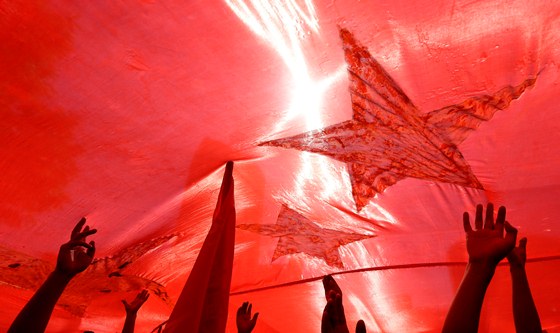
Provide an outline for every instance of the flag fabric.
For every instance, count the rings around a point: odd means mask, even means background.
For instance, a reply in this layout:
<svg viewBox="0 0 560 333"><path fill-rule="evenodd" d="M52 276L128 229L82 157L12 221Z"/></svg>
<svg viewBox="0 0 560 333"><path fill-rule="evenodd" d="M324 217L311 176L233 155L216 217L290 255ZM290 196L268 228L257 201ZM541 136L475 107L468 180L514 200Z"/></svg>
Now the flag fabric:
<svg viewBox="0 0 560 333"><path fill-rule="evenodd" d="M164 331L165 333L186 332L224 332L227 320L229 294L232 272L234 248L236 216L234 199L233 162L227 162L225 171L211 227L187 281L174 308Z"/></svg>

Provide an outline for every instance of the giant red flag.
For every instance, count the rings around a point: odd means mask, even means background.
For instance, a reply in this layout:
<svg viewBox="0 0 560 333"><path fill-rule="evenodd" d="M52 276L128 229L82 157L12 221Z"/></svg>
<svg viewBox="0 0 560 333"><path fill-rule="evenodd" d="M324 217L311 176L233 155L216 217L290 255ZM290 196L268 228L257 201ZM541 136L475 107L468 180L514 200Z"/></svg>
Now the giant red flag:
<svg viewBox="0 0 560 333"><path fill-rule="evenodd" d="M358 0L80 1L0 0L0 331L5 330L55 265L57 250L76 220L83 216L97 229L95 262L68 285L56 307L46 332L81 332L112 333L121 329L126 314L120 302L147 288L152 295L138 313L136 332L149 332L189 302L179 297L193 269L210 269L214 259L203 260L212 219L225 160L235 161L237 226L226 332L235 332L236 307L248 300L260 314L255 333L318 333L325 300L321 277L332 273L343 290L347 321L364 320L370 332L439 332L467 262L461 216L480 202L507 206L509 220L528 241L527 273L544 328L550 332L560 331L560 206L558 200L560 189L560 1L511 0ZM479 332L506 333L514 331L509 269L501 264L487 293ZM208 281L201 278L196 291L205 289ZM182 313L200 318L201 312Z"/></svg>

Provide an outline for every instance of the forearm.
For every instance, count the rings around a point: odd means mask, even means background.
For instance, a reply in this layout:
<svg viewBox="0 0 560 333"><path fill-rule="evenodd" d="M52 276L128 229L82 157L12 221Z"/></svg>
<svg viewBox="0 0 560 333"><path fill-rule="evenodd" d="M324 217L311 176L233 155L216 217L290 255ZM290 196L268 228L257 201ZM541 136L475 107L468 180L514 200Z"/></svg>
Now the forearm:
<svg viewBox="0 0 560 333"><path fill-rule="evenodd" d="M37 333L44 332L49 320L55 305L66 287L72 278L54 270L48 277L41 287L37 291L18 315L8 330L9 333Z"/></svg>
<svg viewBox="0 0 560 333"><path fill-rule="evenodd" d="M134 331L135 323L137 315L136 313L132 314L128 314L127 312L127 314L123 328L122 333L133 333Z"/></svg>
<svg viewBox="0 0 560 333"><path fill-rule="evenodd" d="M479 318L486 290L493 276L495 270L495 266L482 264L468 263L465 274L450 308L442 330L443 333L464 333L477 332L479 323Z"/></svg>
<svg viewBox="0 0 560 333"><path fill-rule="evenodd" d="M539 316L531 293L526 273L524 267L511 267L510 270L512 281L512 295L514 319L516 330L516 332L531 333L541 333L542 329Z"/></svg>

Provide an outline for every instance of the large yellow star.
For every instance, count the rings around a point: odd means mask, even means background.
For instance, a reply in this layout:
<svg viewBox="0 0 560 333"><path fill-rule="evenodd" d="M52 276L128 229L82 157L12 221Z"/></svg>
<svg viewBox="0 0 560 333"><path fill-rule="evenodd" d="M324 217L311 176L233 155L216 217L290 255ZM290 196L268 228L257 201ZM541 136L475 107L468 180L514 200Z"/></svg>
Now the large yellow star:
<svg viewBox="0 0 560 333"><path fill-rule="evenodd" d="M367 49L359 44L348 30L341 29L340 33L348 67L353 115L353 119L321 129L286 138L264 142L260 144L288 148L318 153L346 163L352 186L352 193L358 212L362 209L373 197L398 181L409 177L482 189L482 185L478 180L457 147L466 137L484 121L490 120L496 111L505 109L529 87L535 84L536 78L528 79L516 87L508 86L491 95L483 95L470 98L460 103L426 113L421 113L391 77L371 55Z"/></svg>

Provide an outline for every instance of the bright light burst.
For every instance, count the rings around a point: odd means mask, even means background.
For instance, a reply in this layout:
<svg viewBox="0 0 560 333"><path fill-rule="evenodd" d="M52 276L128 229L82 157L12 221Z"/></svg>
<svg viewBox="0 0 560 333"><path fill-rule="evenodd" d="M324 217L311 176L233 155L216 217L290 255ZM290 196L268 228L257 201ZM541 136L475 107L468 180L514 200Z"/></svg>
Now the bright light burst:
<svg viewBox="0 0 560 333"><path fill-rule="evenodd" d="M306 36L319 33L319 25L314 6L311 0L298 1L292 0L224 0L236 15L258 36L268 42L271 47L277 52L286 65L293 78L292 83L291 100L283 118L275 125L274 133L284 130L288 122L298 116L303 116L307 130L318 129L324 126L321 114L325 94L335 81L345 74L345 66L341 65L339 69L324 78L316 79L311 77L309 67L304 54L304 40ZM308 153L301 154L302 167L296 179L296 196L305 197L305 185L309 179L323 182L323 192L320 197L327 198L334 194L337 189L335 182L329 181L333 177L327 167L329 162L327 158L320 156L311 157Z"/></svg>

